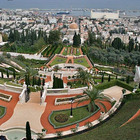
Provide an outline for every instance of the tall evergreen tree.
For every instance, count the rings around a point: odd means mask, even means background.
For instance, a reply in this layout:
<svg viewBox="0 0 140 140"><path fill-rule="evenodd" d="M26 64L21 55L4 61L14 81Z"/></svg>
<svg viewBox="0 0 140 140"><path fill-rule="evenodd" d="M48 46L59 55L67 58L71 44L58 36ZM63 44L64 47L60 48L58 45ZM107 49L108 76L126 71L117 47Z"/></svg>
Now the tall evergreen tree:
<svg viewBox="0 0 140 140"><path fill-rule="evenodd" d="M32 86L36 85L35 84L35 77L33 75L32 80Z"/></svg>
<svg viewBox="0 0 140 140"><path fill-rule="evenodd" d="M30 125L28 121L26 123L26 138L27 140L31 140L31 134Z"/></svg>
<svg viewBox="0 0 140 140"><path fill-rule="evenodd" d="M110 82L110 78L111 80L110 75L109 73L108 82Z"/></svg>
<svg viewBox="0 0 140 140"><path fill-rule="evenodd" d="M4 75L3 77L3 72L1 72L1 76L3 79Z"/></svg>
<svg viewBox="0 0 140 140"><path fill-rule="evenodd" d="M7 78L9 78L9 72L7 68Z"/></svg>
<svg viewBox="0 0 140 140"><path fill-rule="evenodd" d="M39 76L38 81L38 86L42 85L41 84L41 80Z"/></svg>
<svg viewBox="0 0 140 140"><path fill-rule="evenodd" d="M45 79L43 78L42 83L43 87L45 84Z"/></svg>
<svg viewBox="0 0 140 140"><path fill-rule="evenodd" d="M102 78L101 81L103 84L104 80L104 74L102 74Z"/></svg>
<svg viewBox="0 0 140 140"><path fill-rule="evenodd" d="M13 77L15 80L16 77L15 70L13 70Z"/></svg>

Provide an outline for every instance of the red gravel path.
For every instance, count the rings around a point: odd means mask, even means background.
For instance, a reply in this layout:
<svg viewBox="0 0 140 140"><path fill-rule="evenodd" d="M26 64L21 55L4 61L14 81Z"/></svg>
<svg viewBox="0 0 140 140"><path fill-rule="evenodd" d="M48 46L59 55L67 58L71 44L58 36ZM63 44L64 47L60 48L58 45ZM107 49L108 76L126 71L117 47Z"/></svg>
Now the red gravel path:
<svg viewBox="0 0 140 140"><path fill-rule="evenodd" d="M14 110L15 107L19 99L19 93L15 93L7 91L0 90L1 93L6 93L4 94L12 95L12 100L9 102L5 102L7 101L0 100L0 105L7 107L6 113L5 116L0 119L0 125L5 122L9 119L10 119L13 114Z"/></svg>

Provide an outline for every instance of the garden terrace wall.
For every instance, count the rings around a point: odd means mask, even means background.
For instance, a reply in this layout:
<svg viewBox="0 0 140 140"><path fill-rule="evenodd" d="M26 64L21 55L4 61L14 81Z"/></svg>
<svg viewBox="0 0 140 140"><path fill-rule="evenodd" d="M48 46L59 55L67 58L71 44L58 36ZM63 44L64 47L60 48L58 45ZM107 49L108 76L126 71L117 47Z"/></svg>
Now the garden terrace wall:
<svg viewBox="0 0 140 140"><path fill-rule="evenodd" d="M48 96L49 95L60 95L69 94L67 95L72 94L80 94L84 92L82 91L86 91L84 90L88 89L88 87L81 87L83 88L78 88L72 89L68 88L56 89L47 89L46 91Z"/></svg>
<svg viewBox="0 0 140 140"><path fill-rule="evenodd" d="M81 96L81 97L74 99L75 98L75 96L71 97L63 98L56 98L55 101L55 105L68 104L72 103L71 102L71 98L72 98L75 100L72 102L78 102L80 100L87 99L89 97L85 95L86 96ZM58 101L59 99L63 101ZM70 99L68 100L64 101L66 100L64 99Z"/></svg>
<svg viewBox="0 0 140 140"><path fill-rule="evenodd" d="M21 93L23 89L22 87L18 87L9 85L8 86L5 82L4 85L0 84L0 89L13 92L17 93Z"/></svg>
<svg viewBox="0 0 140 140"><path fill-rule="evenodd" d="M21 93L23 89L23 87L19 87L8 85L5 83L4 85L4 89L8 91L16 92L17 93Z"/></svg>

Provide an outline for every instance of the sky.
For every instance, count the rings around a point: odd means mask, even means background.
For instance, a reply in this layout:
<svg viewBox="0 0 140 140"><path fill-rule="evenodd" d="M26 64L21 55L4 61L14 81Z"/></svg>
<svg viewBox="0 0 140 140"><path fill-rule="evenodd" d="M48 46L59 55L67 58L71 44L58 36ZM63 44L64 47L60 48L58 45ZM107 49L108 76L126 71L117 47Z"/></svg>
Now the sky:
<svg viewBox="0 0 140 140"><path fill-rule="evenodd" d="M99 9L108 8L117 10L121 9L122 10L139 10L140 4L140 0L14 0L10 1L6 0L0 0L0 8L13 9L27 9L32 8L47 9L51 9L55 8L58 9L65 8L67 9L72 7L73 8L88 8Z"/></svg>

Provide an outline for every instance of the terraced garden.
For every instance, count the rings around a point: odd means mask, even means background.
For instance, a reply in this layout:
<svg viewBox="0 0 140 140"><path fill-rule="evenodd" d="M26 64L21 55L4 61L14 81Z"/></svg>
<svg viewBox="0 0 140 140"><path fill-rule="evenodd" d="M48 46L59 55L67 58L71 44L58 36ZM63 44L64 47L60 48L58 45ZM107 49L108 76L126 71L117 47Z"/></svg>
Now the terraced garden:
<svg viewBox="0 0 140 140"><path fill-rule="evenodd" d="M50 46L46 47L46 48L41 54L45 57L49 57L53 54L59 54L61 51L63 47L61 46L54 45Z"/></svg>
<svg viewBox="0 0 140 140"><path fill-rule="evenodd" d="M88 68L90 67L86 59L84 57L82 58L78 58L74 59L74 63L82 65Z"/></svg>
<svg viewBox="0 0 140 140"><path fill-rule="evenodd" d="M67 58L62 58L64 57L57 56L52 62L50 65L51 66L62 63L66 63Z"/></svg>
<svg viewBox="0 0 140 140"><path fill-rule="evenodd" d="M77 135L63 139L66 140L79 140L83 139L94 140L92 139L99 140L135 140L139 140L140 138L140 129L138 121L139 123L140 121L140 116L135 119L122 127L119 127L126 122L137 112L140 107L140 103L139 99L134 99L132 100L128 100L117 113L106 122L97 127L98 128L93 129L93 128L89 131L85 133L79 134L81 135Z"/></svg>
<svg viewBox="0 0 140 140"><path fill-rule="evenodd" d="M77 48L71 47L73 48L69 47L65 47L65 48L62 54L65 55L72 55L70 54L78 56L81 55L80 50L81 49Z"/></svg>

